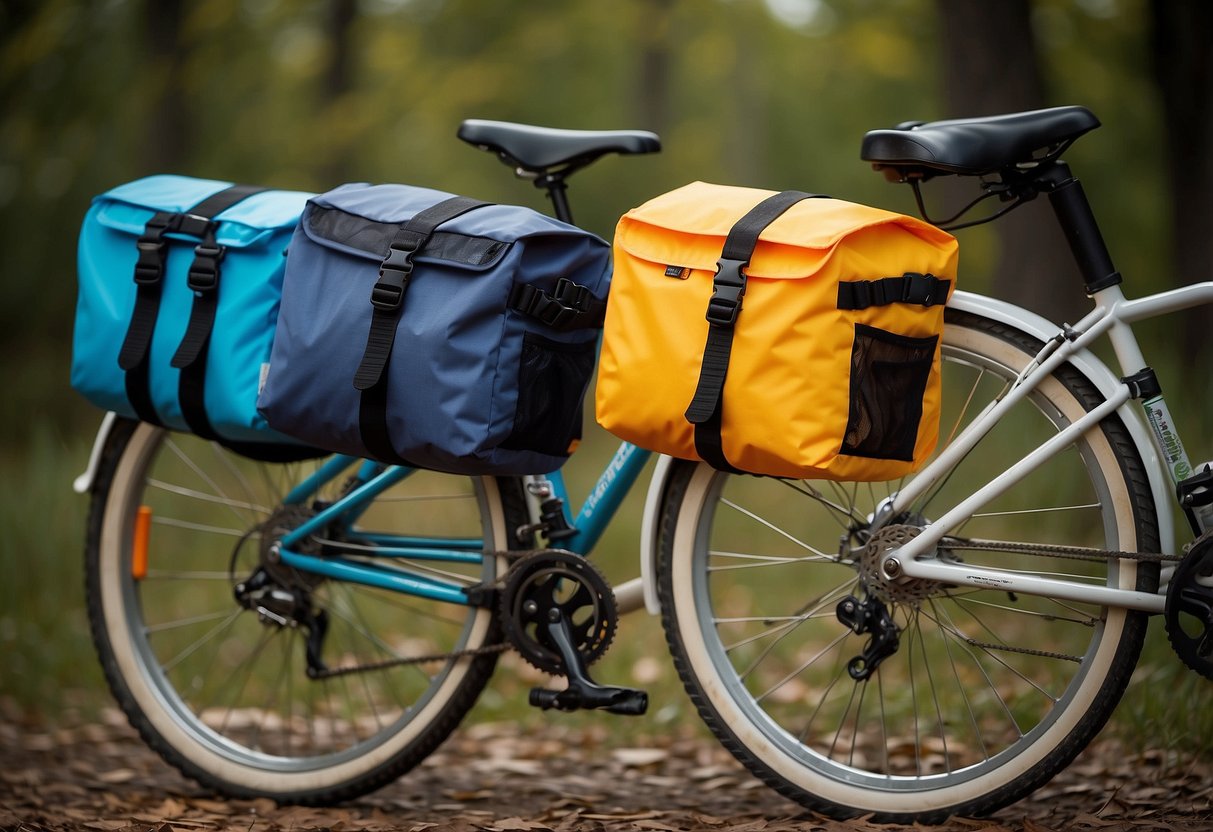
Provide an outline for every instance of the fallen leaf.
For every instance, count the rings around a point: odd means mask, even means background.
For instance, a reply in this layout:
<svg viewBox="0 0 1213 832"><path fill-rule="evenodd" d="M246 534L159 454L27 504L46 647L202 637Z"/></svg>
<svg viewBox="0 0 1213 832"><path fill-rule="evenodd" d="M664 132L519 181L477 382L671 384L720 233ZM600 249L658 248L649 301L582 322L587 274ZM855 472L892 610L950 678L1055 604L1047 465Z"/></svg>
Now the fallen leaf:
<svg viewBox="0 0 1213 832"><path fill-rule="evenodd" d="M642 767L666 760L669 756L669 752L663 749L653 748L620 748L611 752L611 757L626 766Z"/></svg>

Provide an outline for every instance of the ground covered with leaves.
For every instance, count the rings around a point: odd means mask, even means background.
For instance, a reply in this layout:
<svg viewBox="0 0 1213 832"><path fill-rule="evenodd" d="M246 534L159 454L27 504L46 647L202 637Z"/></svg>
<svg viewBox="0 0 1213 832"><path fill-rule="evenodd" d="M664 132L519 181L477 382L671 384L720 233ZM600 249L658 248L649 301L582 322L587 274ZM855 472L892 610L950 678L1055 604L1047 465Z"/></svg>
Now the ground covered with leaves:
<svg viewBox="0 0 1213 832"><path fill-rule="evenodd" d="M1098 744L1035 796L988 819L957 818L941 826L878 826L861 819L841 823L812 815L763 786L711 740L687 733L655 738L644 747L620 747L609 740L610 719L592 730L562 728L557 717L545 731L523 730L509 724L479 724L464 728L419 768L390 786L348 805L325 809L279 806L268 800L225 800L182 778L143 745L116 710L83 725L51 727L10 711L0 721L0 829L107 832L170 832L174 830L239 830L243 832L306 832L310 830L440 832L524 832L528 830L751 832L872 830L930 832L1114 832L1118 830L1184 832L1213 829L1213 763L1158 751L1135 752L1107 743Z"/></svg>

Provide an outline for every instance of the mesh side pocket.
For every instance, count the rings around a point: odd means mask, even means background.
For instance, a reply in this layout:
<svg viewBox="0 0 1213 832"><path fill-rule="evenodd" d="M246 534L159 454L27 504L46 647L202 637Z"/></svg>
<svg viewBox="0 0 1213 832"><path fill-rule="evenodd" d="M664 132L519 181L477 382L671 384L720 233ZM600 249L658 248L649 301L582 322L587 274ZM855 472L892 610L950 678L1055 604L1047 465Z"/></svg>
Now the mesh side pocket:
<svg viewBox="0 0 1213 832"><path fill-rule="evenodd" d="M564 457L570 454L573 443L581 437L583 398L594 364L595 340L576 345L554 341L532 333L525 333L519 373L519 391L514 423L511 433L501 447L508 449L530 451Z"/></svg>
<svg viewBox="0 0 1213 832"><path fill-rule="evenodd" d="M849 416L840 453L855 456L904 461L912 461L923 410L923 397L931 372L938 336L919 338L903 336L857 323L851 357Z"/></svg>

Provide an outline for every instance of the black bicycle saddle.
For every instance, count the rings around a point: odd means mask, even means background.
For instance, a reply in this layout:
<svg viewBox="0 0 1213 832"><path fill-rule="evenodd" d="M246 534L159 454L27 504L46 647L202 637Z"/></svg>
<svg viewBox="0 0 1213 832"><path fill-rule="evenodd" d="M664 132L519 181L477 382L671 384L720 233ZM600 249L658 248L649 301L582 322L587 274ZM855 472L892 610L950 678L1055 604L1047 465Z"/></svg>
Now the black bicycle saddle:
<svg viewBox="0 0 1213 832"><path fill-rule="evenodd" d="M1032 161L1038 151L1056 151L1101 124L1085 106L1067 106L1041 110L977 118L950 120L904 125L895 129L873 130L864 135L860 156L878 169L909 170L925 168L930 171L966 175L981 175L1011 166Z"/></svg>
<svg viewBox="0 0 1213 832"><path fill-rule="evenodd" d="M581 167L608 153L641 154L655 152L661 149L659 136L649 131L629 130L596 131L560 129L489 120L467 119L461 125L457 134L459 138L482 149L494 152L507 164L533 172L542 172L554 167L569 165Z"/></svg>

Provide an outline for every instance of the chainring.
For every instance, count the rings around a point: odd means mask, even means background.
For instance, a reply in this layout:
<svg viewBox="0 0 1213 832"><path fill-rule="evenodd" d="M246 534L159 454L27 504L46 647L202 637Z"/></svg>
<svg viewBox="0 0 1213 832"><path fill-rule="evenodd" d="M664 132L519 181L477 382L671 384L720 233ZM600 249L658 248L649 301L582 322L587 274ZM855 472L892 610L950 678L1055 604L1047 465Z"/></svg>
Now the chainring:
<svg viewBox="0 0 1213 832"><path fill-rule="evenodd" d="M541 550L524 556L512 564L500 596L501 619L506 638L529 664L547 673L564 674L564 663L547 630L550 614L557 609L569 624L573 644L586 666L603 656L613 640L618 621L618 610L611 586L601 572L583 556L560 550Z"/></svg>
<svg viewBox="0 0 1213 832"><path fill-rule="evenodd" d="M1187 667L1208 679L1213 680L1213 532L1208 532L1194 542L1172 576L1167 592L1164 619L1168 638L1175 652Z"/></svg>

